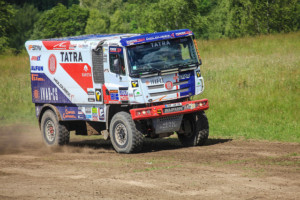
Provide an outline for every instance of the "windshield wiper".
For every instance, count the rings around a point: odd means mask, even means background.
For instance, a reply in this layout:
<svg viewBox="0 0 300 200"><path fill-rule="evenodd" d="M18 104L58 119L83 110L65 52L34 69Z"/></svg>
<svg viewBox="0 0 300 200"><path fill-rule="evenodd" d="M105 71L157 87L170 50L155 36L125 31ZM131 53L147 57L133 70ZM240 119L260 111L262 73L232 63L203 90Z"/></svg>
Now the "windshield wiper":
<svg viewBox="0 0 300 200"><path fill-rule="evenodd" d="M200 63L196 62L195 62L191 60L186 63L181 63L180 67L179 65L179 70L181 70L185 68L194 67L195 67Z"/></svg>
<svg viewBox="0 0 300 200"><path fill-rule="evenodd" d="M151 73L156 73L160 74L161 72L161 70L156 68L152 68L148 71Z"/></svg>

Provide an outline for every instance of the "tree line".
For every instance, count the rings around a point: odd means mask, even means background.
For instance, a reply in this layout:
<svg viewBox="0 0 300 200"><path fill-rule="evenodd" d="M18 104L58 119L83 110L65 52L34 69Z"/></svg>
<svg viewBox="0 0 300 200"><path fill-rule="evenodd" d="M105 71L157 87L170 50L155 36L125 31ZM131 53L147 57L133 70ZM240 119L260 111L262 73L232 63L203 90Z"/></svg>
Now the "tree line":
<svg viewBox="0 0 300 200"><path fill-rule="evenodd" d="M86 34L109 33L140 33L155 32L185 28L189 28L195 33L197 37L202 39L233 38L263 34L278 33L296 31L300 28L300 0L0 0L0 53L8 49L19 52L24 48L24 42L29 39L38 39L71 36Z"/></svg>

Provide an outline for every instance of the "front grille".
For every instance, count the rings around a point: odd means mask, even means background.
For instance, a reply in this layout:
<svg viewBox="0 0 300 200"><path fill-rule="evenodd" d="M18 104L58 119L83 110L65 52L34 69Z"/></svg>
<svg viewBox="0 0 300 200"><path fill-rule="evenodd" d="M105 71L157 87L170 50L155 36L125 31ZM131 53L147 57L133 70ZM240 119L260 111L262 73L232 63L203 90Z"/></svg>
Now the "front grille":
<svg viewBox="0 0 300 200"><path fill-rule="evenodd" d="M164 84L160 84L158 85L154 85L148 86L148 88L149 90L154 89L159 89L164 88ZM178 82L173 82L174 87L175 86L178 86L183 85L188 83L188 80L184 81Z"/></svg>
<svg viewBox="0 0 300 200"><path fill-rule="evenodd" d="M166 95L172 94L180 92L185 92L189 90L189 88L182 88L184 89L175 90L160 92L154 93L150 93L150 96L153 97L157 96Z"/></svg>

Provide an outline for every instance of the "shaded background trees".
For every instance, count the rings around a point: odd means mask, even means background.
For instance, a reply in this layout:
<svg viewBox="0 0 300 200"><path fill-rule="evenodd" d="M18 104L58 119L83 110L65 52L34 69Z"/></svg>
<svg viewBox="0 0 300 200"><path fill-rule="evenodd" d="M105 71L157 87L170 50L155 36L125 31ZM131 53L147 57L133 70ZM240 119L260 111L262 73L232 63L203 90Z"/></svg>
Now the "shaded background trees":
<svg viewBox="0 0 300 200"><path fill-rule="evenodd" d="M297 0L0 0L0 52L6 49L13 49L17 52L24 48L24 42L29 39L61 37L73 35L104 33L119 33L124 32L141 33L186 28L192 29L198 37L205 39L213 39L227 37L232 38L255 35L296 31L300 29L300 2Z"/></svg>

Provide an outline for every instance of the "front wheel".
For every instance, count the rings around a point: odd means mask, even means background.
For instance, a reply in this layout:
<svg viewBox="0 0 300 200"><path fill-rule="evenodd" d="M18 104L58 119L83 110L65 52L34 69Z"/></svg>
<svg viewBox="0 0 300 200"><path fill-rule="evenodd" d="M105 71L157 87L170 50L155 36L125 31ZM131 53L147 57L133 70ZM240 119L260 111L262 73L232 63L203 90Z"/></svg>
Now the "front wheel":
<svg viewBox="0 0 300 200"><path fill-rule="evenodd" d="M44 141L47 146L55 146L67 144L69 143L70 134L65 125L61 124L60 123L57 118L57 117L52 110L47 110L43 115L41 121L41 130L43 138Z"/></svg>
<svg viewBox="0 0 300 200"><path fill-rule="evenodd" d="M184 117L182 127L183 127L184 133L178 134L178 138L182 145L187 146L193 146L204 145L208 138L209 134L209 127L208 120L204 112L203 111L201 112L187 115Z"/></svg>
<svg viewBox="0 0 300 200"><path fill-rule="evenodd" d="M111 141L114 148L118 153L133 153L138 152L142 149L143 141L143 136L141 132L138 130L141 130L137 127L138 125L132 119L131 115L128 113L124 112L120 112L116 114L115 114L112 119L110 125L110 129L109 129Z"/></svg>

